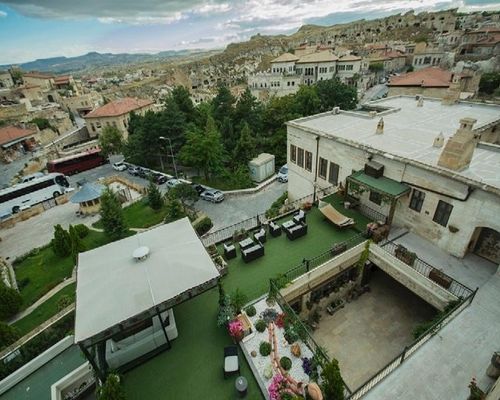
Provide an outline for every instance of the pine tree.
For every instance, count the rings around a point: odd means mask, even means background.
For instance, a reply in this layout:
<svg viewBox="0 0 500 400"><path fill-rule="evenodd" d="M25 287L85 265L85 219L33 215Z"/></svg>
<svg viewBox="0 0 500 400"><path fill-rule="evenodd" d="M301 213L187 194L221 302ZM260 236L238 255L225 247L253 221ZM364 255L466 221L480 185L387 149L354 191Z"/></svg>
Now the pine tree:
<svg viewBox="0 0 500 400"><path fill-rule="evenodd" d="M51 242L52 249L57 256L62 258L67 256L71 254L71 241L70 236L68 232L62 228L60 224L54 225L54 237Z"/></svg>
<svg viewBox="0 0 500 400"><path fill-rule="evenodd" d="M84 245L78 233L74 226L70 225L69 228L69 234L71 245L71 253L73 261L75 264L77 262L78 254L79 253L85 250Z"/></svg>
<svg viewBox="0 0 500 400"><path fill-rule="evenodd" d="M108 188L106 188L101 195L101 203L100 214L105 234L112 240L116 240L122 238L128 230L125 224L122 207L116 195Z"/></svg>
<svg viewBox="0 0 500 400"><path fill-rule="evenodd" d="M155 183L151 180L149 184L148 191L148 203L151 208L156 211L157 210L161 209L164 203L160 192L157 187Z"/></svg>
<svg viewBox="0 0 500 400"><path fill-rule="evenodd" d="M251 159L255 156L256 150L256 144L252 134L249 127L247 123L244 123L240 135L239 139L237 143L234 151L234 155L233 159L235 163L246 166Z"/></svg>
<svg viewBox="0 0 500 400"><path fill-rule="evenodd" d="M22 298L19 292L12 288L7 286L0 280L0 319L4 320L9 318L16 314L19 310L21 306L22 302Z"/></svg>
<svg viewBox="0 0 500 400"><path fill-rule="evenodd" d="M344 386L337 360L333 358L331 361L326 363L323 367L321 375L323 379L323 383L322 388L326 399L333 400L344 400Z"/></svg>

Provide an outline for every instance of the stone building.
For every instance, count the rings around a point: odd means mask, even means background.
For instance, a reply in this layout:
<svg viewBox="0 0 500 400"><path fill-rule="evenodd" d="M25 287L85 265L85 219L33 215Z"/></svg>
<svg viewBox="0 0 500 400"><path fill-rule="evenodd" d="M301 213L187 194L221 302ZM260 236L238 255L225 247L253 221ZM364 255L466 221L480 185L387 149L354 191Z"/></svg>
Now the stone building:
<svg viewBox="0 0 500 400"><path fill-rule="evenodd" d="M13 87L14 85L14 83L11 74L7 71L0 71L0 89L8 89Z"/></svg>
<svg viewBox="0 0 500 400"><path fill-rule="evenodd" d="M271 61L271 67L269 71L253 74L248 79L248 85L254 96L260 99L264 99L270 95L283 96L290 94L296 93L302 84L311 85L322 80L327 80L337 76L345 84L357 85L356 78L360 74L362 65L361 58L353 55L344 55L340 58L334 54L329 50L322 50L314 52L304 51L300 57L290 53L285 53L276 58Z"/></svg>
<svg viewBox="0 0 500 400"><path fill-rule="evenodd" d="M20 127L11 125L0 127L0 160L8 162L15 159L18 153L32 150L36 144L35 135L37 133L36 129Z"/></svg>
<svg viewBox="0 0 500 400"><path fill-rule="evenodd" d="M473 96L477 93L480 75L476 70L465 69L460 73L454 74L453 72L437 67L429 67L398 76L391 77L388 85L389 89L388 96L407 95L420 95L430 97L443 98L449 89L454 75L459 81L459 85L457 89L461 98L465 98Z"/></svg>
<svg viewBox="0 0 500 400"><path fill-rule="evenodd" d="M363 112L336 110L288 122L288 191L290 200L298 199L318 188L354 182L348 192L362 204L378 212L394 224L405 227L430 240L446 251L458 257L473 252L496 263L500 263L500 156L496 146L483 141L482 134L497 130L500 123L500 106L458 102L452 97L443 100L398 96L369 103ZM392 196L392 190L403 184L411 190L399 199ZM374 177L365 169L366 165L375 162L375 169L383 176Z"/></svg>
<svg viewBox="0 0 500 400"><path fill-rule="evenodd" d="M500 55L500 27L486 27L467 32L465 32L462 38L462 42L458 51L461 58L467 58L477 60L481 60Z"/></svg>
<svg viewBox="0 0 500 400"><path fill-rule="evenodd" d="M123 135L125 139L128 137L128 123L130 118L130 114L133 112L139 115L144 115L147 111L152 109L153 101L144 99L126 97L108 103L100 107L85 115L85 122L91 137L97 137L105 126L112 126L117 128Z"/></svg>

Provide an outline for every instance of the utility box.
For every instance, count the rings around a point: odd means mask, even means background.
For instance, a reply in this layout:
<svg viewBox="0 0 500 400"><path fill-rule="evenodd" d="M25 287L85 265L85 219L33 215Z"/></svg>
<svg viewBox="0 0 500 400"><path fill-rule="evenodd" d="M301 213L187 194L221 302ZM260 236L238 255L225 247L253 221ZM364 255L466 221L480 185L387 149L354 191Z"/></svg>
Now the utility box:
<svg viewBox="0 0 500 400"><path fill-rule="evenodd" d="M261 154L249 162L250 175L253 181L257 182L261 182L273 175L275 172L275 156L271 154L265 153L261 153Z"/></svg>

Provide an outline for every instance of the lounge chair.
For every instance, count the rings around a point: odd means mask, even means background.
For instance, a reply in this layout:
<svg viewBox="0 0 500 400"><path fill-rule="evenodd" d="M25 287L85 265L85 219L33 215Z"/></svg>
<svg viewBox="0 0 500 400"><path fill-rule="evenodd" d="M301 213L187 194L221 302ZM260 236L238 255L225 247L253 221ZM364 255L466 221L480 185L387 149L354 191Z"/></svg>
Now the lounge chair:
<svg viewBox="0 0 500 400"><path fill-rule="evenodd" d="M263 228L261 228L258 232L254 234L254 238L257 242L261 243L265 243L267 238L266 230Z"/></svg>
<svg viewBox="0 0 500 400"><path fill-rule="evenodd" d="M240 375L240 369L238 355L238 346L228 346L224 348L224 365L223 369L224 375L224 379L226 379L228 375L235 374Z"/></svg>
<svg viewBox="0 0 500 400"><path fill-rule="evenodd" d="M327 219L338 227L342 228L351 226L355 224L355 221L351 218L345 216L338 211L330 204L320 200L319 205L319 210L324 216Z"/></svg>
<svg viewBox="0 0 500 400"><path fill-rule="evenodd" d="M304 211L303 210L299 210L293 217L293 221L297 224L301 223L305 223L306 221L306 215Z"/></svg>
<svg viewBox="0 0 500 400"><path fill-rule="evenodd" d="M280 236L282 231L280 226L273 222L272 221L269 225L269 231L271 236L275 237Z"/></svg>
<svg viewBox="0 0 500 400"><path fill-rule="evenodd" d="M225 244L225 242L223 246L224 250L224 256L226 260L228 260L236 257L236 249L234 245L230 243L231 244Z"/></svg>

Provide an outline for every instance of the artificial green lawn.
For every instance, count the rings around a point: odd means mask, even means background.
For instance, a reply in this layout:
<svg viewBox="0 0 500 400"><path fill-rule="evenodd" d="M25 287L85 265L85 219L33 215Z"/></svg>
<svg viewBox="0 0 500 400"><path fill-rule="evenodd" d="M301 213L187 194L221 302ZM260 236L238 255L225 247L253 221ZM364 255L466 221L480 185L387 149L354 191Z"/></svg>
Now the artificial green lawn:
<svg viewBox="0 0 500 400"><path fill-rule="evenodd" d="M225 330L216 326L216 319L218 304L218 289L213 289L174 308L179 337L172 343L172 349L163 353L125 374L124 383L128 400L143 399L157 400L166 398L219 400L235 398L235 375L224 381L222 373L223 347L231 343L229 336ZM355 219L356 223L355 229L339 230L325 220L316 208L307 213L308 235L290 242L284 233L279 237L275 238L268 236L264 256L247 264L242 263L238 249L238 257L229 261L229 272L222 280L227 294L238 288L248 295L250 300L266 293L269 287L269 279L294 267L302 262L303 258L311 258L327 250L335 243L348 239L364 229L369 220L355 211L342 209L340 198L331 196L330 200L338 210ZM247 399L263 399L262 394L243 356L240 351L241 372L249 382Z"/></svg>
<svg viewBox="0 0 500 400"><path fill-rule="evenodd" d="M126 225L130 228L147 228L159 224L165 219L167 212L167 207L165 206L161 209L157 211L150 208L146 200L140 200L123 209L123 213ZM91 225L94 227L100 229L104 228L100 220Z"/></svg>
<svg viewBox="0 0 500 400"><path fill-rule="evenodd" d="M69 296L71 302L75 302L76 290L76 283L72 283L62 289L26 316L20 320L11 325L18 329L21 335L23 336L31 331L41 324L46 321L59 312L57 305L59 299L64 296Z"/></svg>
<svg viewBox="0 0 500 400"><path fill-rule="evenodd" d="M18 283L29 278L29 282L21 288L20 292L23 300L21 310L25 309L65 279L71 276L74 267L74 263L71 256L60 258L55 255L50 246L38 250L38 253L28 257L19 263L15 263L15 271ZM104 233L91 230L87 236L82 241L86 250L92 249L108 243L111 241Z"/></svg>

